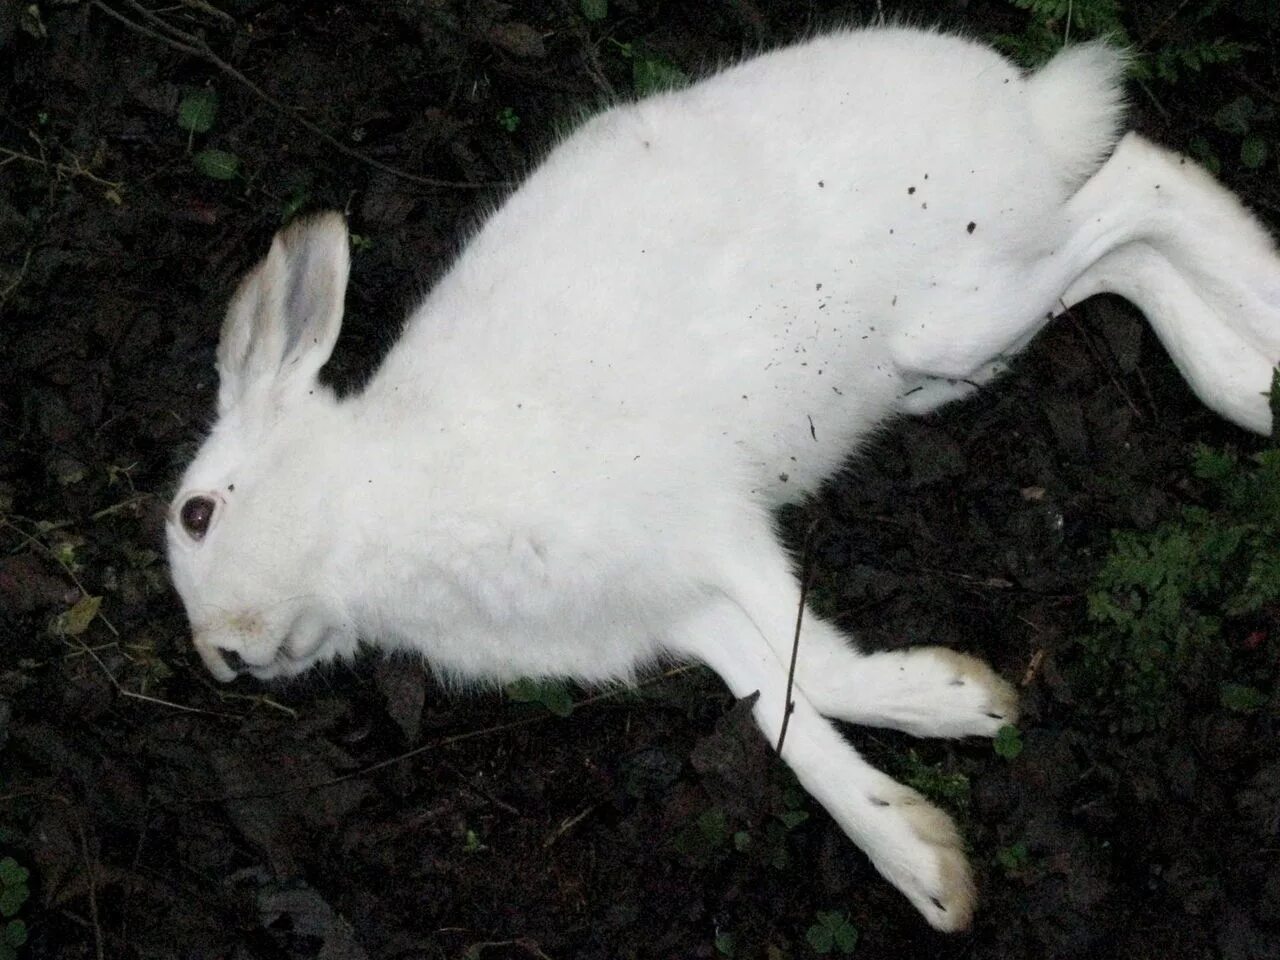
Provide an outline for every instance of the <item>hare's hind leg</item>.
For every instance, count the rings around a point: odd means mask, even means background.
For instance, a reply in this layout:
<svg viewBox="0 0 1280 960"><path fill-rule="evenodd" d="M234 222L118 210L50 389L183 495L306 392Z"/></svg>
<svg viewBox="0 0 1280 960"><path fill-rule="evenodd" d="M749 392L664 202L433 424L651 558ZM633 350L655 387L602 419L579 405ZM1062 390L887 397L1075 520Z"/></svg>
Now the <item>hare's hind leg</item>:
<svg viewBox="0 0 1280 960"><path fill-rule="evenodd" d="M870 766L807 699L802 689L792 691L793 705L781 754L804 787L824 806L850 838L866 853L877 870L900 890L935 928L948 931L962 929L971 921L975 893L961 839L949 818L917 793ZM787 667L747 613L728 597L710 598L706 607L677 626L668 637L673 652L700 659L719 674L738 698L759 694L753 712L768 741L777 744L786 712Z"/></svg>
<svg viewBox="0 0 1280 960"><path fill-rule="evenodd" d="M1101 291L1119 294L1141 308L1185 377L1206 405L1240 425L1265 434L1272 424L1267 398L1272 369L1280 358L1280 261L1273 241L1236 197L1191 162L1130 133L1099 172L1072 199L1068 208L1075 227L1071 257L1082 266L1062 298L1066 307Z"/></svg>
<svg viewBox="0 0 1280 960"><path fill-rule="evenodd" d="M1129 133L1097 172L1068 200L1059 217L1046 222L1045 229L1058 231L1059 241L1036 261L1019 265L1016 251L996 251L989 273L999 294L984 307L980 299L925 310L917 322L902 325L890 341L894 361L906 376L953 380L960 386L927 384L919 397L904 397L904 410L929 409L989 376L992 364L1022 348L1054 314L1095 293L1112 292L1129 299L1142 310L1194 390L1209 407L1242 426L1266 434L1272 425L1267 396L1272 370L1280 358L1280 261L1272 239L1232 194L1190 162Z"/></svg>

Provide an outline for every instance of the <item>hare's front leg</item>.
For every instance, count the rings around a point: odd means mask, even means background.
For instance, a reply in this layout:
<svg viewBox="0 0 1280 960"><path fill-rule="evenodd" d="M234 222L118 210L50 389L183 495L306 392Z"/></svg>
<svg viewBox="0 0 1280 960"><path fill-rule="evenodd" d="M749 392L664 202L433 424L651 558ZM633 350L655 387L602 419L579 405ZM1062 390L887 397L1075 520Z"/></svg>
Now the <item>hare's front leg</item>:
<svg viewBox="0 0 1280 960"><path fill-rule="evenodd" d="M802 631L795 679L819 713L851 723L896 729L918 737L955 738L970 736L994 737L1002 726L1017 722L1017 694L1013 687L979 659L942 647L930 646L863 654L853 650L835 628L816 619Z"/></svg>
<svg viewBox="0 0 1280 960"><path fill-rule="evenodd" d="M951 932L968 926L976 895L960 837L950 819L916 792L870 766L818 711L798 687L792 691L793 706L781 754L803 785L827 810L885 878L900 890L935 928ZM669 638L674 652L700 659L719 674L738 698L758 694L753 714L769 742L777 744L786 708L787 664L779 658L749 616L732 599L712 599L705 609L680 624Z"/></svg>
<svg viewBox="0 0 1280 960"><path fill-rule="evenodd" d="M795 682L819 714L855 724L896 729L920 737L994 736L1001 726L1017 721L1017 694L1011 686L978 659L943 647L925 646L866 654L857 650L848 636L810 611L805 609L796 656ZM789 666L793 651L800 592L786 555L769 530L761 528L746 540L733 564L721 565L722 582L773 650L775 658Z"/></svg>

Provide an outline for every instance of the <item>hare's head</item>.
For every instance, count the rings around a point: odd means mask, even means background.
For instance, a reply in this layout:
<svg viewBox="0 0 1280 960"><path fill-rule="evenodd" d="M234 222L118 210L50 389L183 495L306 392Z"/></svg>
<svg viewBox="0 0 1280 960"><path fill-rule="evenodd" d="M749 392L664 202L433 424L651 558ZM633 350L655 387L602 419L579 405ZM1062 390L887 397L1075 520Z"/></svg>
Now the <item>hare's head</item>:
<svg viewBox="0 0 1280 960"><path fill-rule="evenodd" d="M340 328L349 264L347 229L340 215L330 214L293 224L277 235L266 258L244 279L229 305L217 352L219 383L217 424L185 474L167 519L168 554L173 580L190 620L195 646L210 671L223 682L244 671L261 678L298 673L317 661L353 649L356 642L333 565L341 531L336 516L342 484L329 470L340 458L339 406L331 391L319 383L317 373L330 355Z"/></svg>

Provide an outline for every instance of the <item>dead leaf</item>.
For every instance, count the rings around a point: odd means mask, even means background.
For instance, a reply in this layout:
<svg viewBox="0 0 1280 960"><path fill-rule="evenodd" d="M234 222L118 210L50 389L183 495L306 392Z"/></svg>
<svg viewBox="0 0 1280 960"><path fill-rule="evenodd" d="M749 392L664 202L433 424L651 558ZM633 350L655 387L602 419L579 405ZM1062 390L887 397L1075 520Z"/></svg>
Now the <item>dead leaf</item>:
<svg viewBox="0 0 1280 960"><path fill-rule="evenodd" d="M545 58L546 50L541 34L528 24L516 22L492 25L488 34L491 42L517 57L528 58Z"/></svg>
<svg viewBox="0 0 1280 960"><path fill-rule="evenodd" d="M85 596L70 609L62 614L55 620L53 629L56 634L67 636L77 636L85 632L98 613L103 599L101 596Z"/></svg>

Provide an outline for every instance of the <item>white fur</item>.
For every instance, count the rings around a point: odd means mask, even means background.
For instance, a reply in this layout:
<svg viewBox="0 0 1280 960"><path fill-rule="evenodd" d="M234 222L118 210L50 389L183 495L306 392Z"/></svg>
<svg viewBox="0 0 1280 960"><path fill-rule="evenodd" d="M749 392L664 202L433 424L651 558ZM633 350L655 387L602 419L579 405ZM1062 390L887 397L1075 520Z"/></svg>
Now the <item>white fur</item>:
<svg viewBox="0 0 1280 960"><path fill-rule="evenodd" d="M689 87L602 112L568 137L488 221L414 314L378 374L361 394L340 403L314 379L337 337L348 265L346 225L334 214L286 228L231 302L219 352L219 422L184 478L170 525L170 563L202 656L219 680L235 676L224 655L233 651L258 678L289 674L367 644L420 651L442 675L475 681L558 674L589 682L623 679L659 656L706 661L738 695L760 694L754 713L771 740L779 733L799 592L769 510L814 491L872 428L894 414L927 412L990 379L1065 304L1106 289L1136 300L1206 403L1254 430L1270 429L1265 393L1280 346L1280 273L1271 241L1210 177L1132 135L1117 147L1121 55L1095 44L1067 52L1030 79L983 45L932 33L884 29L833 33L747 61ZM885 875L941 930L967 924L974 888L956 831L944 815L861 760L826 717L898 728L920 736L990 735L1015 716L1013 690L980 662L936 648L864 656L830 625L808 614L799 648L795 703L782 758ZM207 535L195 541L177 521L183 501L201 493L219 502Z"/></svg>

